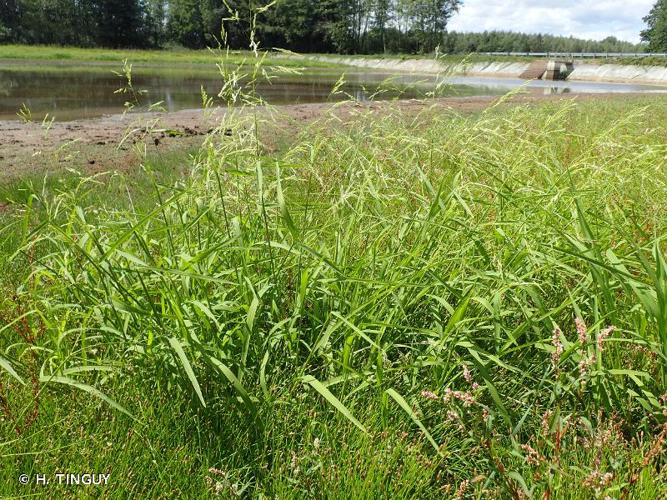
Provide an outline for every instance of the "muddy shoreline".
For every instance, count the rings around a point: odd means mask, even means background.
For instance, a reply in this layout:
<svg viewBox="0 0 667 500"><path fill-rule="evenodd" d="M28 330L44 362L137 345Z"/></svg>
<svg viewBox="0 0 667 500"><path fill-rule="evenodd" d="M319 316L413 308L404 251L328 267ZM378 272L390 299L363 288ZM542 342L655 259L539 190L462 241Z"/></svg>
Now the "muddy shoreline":
<svg viewBox="0 0 667 500"><path fill-rule="evenodd" d="M176 150L195 149L214 128L219 125L226 111L220 108L210 110L188 110L166 113L144 113L108 116L101 118L52 123L50 127L38 122L0 121L0 183L5 184L29 176L55 174L59 171L72 168L89 173L116 170L122 171L136 167L140 161L134 147L138 144L149 152L165 153ZM278 141L280 137L292 137L307 125L332 114L346 120L361 112L383 112L393 108L414 115L428 108L438 112L469 113L484 109L497 101L497 97L476 96L472 97L454 97L426 100L378 101L370 103L327 103L288 105L257 109L264 126L272 129L271 137ZM527 94L516 96L509 100L509 104L532 103L563 100L626 99L630 96L646 96L642 94L570 94L557 95Z"/></svg>

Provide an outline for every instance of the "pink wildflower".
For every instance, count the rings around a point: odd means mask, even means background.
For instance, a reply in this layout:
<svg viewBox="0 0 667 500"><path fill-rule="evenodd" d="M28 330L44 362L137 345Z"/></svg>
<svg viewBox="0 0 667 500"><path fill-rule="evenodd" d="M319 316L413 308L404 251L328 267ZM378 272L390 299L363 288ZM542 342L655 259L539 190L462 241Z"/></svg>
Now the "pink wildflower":
<svg viewBox="0 0 667 500"><path fill-rule="evenodd" d="M427 399L432 400L437 400L439 399L437 395L434 393L430 391L426 391L426 390L421 392L421 396Z"/></svg>
<svg viewBox="0 0 667 500"><path fill-rule="evenodd" d="M222 477L226 477L226 473L223 471L219 469L212 467L208 469L209 473L217 475Z"/></svg>
<svg viewBox="0 0 667 500"><path fill-rule="evenodd" d="M462 498L464 495L470 484L470 480L464 480L459 486L455 494L455 498Z"/></svg>
<svg viewBox="0 0 667 500"><path fill-rule="evenodd" d="M579 367L580 375L582 378L586 376L590 367L594 364L596 360L595 356L592 356L588 357L582 357L581 361L579 363Z"/></svg>
<svg viewBox="0 0 667 500"><path fill-rule="evenodd" d="M468 365L463 365L463 376L466 381L467 382L471 384L473 383L473 379L471 374L467 366Z"/></svg>
<svg viewBox="0 0 667 500"><path fill-rule="evenodd" d="M475 399L473 395L471 393L467 392L461 392L458 397L464 404L464 406L470 406L474 404L475 403Z"/></svg>
<svg viewBox="0 0 667 500"><path fill-rule="evenodd" d="M599 470L595 470L585 478L583 482L584 486L592 489L599 495L601 491L610 485L614 477L613 473L609 472L603 474L598 471Z"/></svg>
<svg viewBox="0 0 667 500"><path fill-rule="evenodd" d="M561 340L562 332L560 328L557 325L554 329L552 337L552 343L555 349L552 355L552 361L555 368L557 368L560 361L560 358L564 350L564 348Z"/></svg>
<svg viewBox="0 0 667 500"><path fill-rule="evenodd" d="M463 402L464 406L470 406L475 403L475 399L473 395L468 392L458 391L454 391L449 388L445 388L445 396L443 396L443 403L449 403L453 399Z"/></svg>
<svg viewBox="0 0 667 500"><path fill-rule="evenodd" d="M528 444L524 444L520 446L526 453L526 462L531 465L539 465L541 458L539 452L538 452Z"/></svg>
<svg viewBox="0 0 667 500"><path fill-rule="evenodd" d="M472 389L476 391L480 388L480 385L475 381L474 380L472 375L470 371L467 366L464 363L463 368L463 376L466 381L467 382L471 385Z"/></svg>
<svg viewBox="0 0 667 500"><path fill-rule="evenodd" d="M608 338L615 329L614 325L609 327L601 331L598 333L597 342L597 347L599 352L600 352L604 351L603 346L604 341Z"/></svg>
<svg viewBox="0 0 667 500"><path fill-rule="evenodd" d="M580 317L575 318L576 329L578 334L579 342L583 345L587 344L588 338L588 332L587 327L585 323Z"/></svg>

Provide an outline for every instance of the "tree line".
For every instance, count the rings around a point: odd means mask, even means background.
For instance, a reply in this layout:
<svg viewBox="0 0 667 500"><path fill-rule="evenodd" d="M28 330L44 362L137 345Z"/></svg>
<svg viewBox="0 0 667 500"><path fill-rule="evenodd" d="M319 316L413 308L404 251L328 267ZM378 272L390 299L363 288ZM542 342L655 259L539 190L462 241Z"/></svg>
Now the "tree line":
<svg viewBox="0 0 667 500"><path fill-rule="evenodd" d="M251 25L255 26L257 37L264 45L303 51L353 53L373 51L418 52L432 51L440 42L448 21L460 4L459 0L277 0L267 9L261 9L269 1L247 0L0 0L0 42L116 47L161 47L175 44L191 48L201 48L218 43L224 26L228 44L233 48L247 48Z"/></svg>
<svg viewBox="0 0 667 500"><path fill-rule="evenodd" d="M267 0L0 0L0 43L52 44L97 47L159 48L177 45L194 49L219 45L224 27L225 43L234 48L247 48L251 26L264 47L278 47L300 52L349 53L428 53L437 49L445 53L498 52L582 52L635 52L643 47L609 37L601 41L583 40L571 37L496 31L480 33L459 33L446 31L448 22L461 5L460 0L275 0L266 10Z"/></svg>
<svg viewBox="0 0 667 500"><path fill-rule="evenodd" d="M649 14L643 19L646 24L646 29L641 32L641 39L649 44L647 48L650 52L667 52L667 0L657 0Z"/></svg>
<svg viewBox="0 0 667 500"><path fill-rule="evenodd" d="M619 40L615 37L611 36L599 41L544 34L529 34L505 31L489 31L480 33L462 33L452 32L444 34L441 48L443 52L448 53L465 54L479 52L608 52L642 52L646 49L641 45Z"/></svg>

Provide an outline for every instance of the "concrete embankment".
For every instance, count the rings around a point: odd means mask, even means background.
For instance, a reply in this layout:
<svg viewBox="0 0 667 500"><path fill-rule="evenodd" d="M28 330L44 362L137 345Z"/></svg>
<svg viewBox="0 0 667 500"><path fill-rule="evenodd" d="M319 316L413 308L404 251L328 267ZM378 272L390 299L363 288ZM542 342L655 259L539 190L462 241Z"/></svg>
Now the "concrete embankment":
<svg viewBox="0 0 667 500"><path fill-rule="evenodd" d="M529 63L502 62L463 63L450 65L431 59L403 59L332 56L309 56L317 61L371 69L430 74L453 74L477 76L517 77L529 67Z"/></svg>
<svg viewBox="0 0 667 500"><path fill-rule="evenodd" d="M598 65L590 64L575 64L574 70L570 75L568 80L579 81L588 81L611 82L626 83L630 82L652 84L667 84L667 67L651 66L636 66L609 64L602 64Z"/></svg>
<svg viewBox="0 0 667 500"><path fill-rule="evenodd" d="M431 74L451 74L460 75L516 78L529 69L531 63L511 62L484 62L447 64L431 59L405 59L322 56L312 56L319 61L379 70ZM655 84L667 85L667 67L651 66L637 66L610 64L602 64L582 63L574 61L574 70L567 79L575 81L590 81L624 83Z"/></svg>

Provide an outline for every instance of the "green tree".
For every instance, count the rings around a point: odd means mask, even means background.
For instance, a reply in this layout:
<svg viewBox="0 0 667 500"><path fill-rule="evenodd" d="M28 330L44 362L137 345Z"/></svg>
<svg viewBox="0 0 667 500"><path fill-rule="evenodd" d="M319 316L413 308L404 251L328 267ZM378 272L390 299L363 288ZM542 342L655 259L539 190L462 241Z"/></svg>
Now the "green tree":
<svg viewBox="0 0 667 500"><path fill-rule="evenodd" d="M97 0L94 9L97 26L97 33L96 40L99 45L107 47L146 47L150 45L150 39L148 35L147 24L148 17L146 4L144 0Z"/></svg>
<svg viewBox="0 0 667 500"><path fill-rule="evenodd" d="M169 3L169 14L168 29L169 37L174 41L186 47L193 48L201 48L205 46L205 33L201 9L200 0L171 0Z"/></svg>
<svg viewBox="0 0 667 500"><path fill-rule="evenodd" d="M609 37L601 41L582 40L570 37L497 31L478 33L447 32L448 22L463 0L277 0L272 7L257 17L256 36L264 47L277 47L303 52L371 53L384 52L407 53L429 53L439 46L441 51L450 53L528 51L575 52L580 51L603 52L640 52L645 47ZM228 46L239 49L248 48L252 21L255 13L271 0L0 0L0 42L44 43L66 45L124 47L157 47L172 43L194 48L218 45L223 30ZM641 34L650 44L650 49L667 51L667 0L659 0L646 20L649 27Z"/></svg>
<svg viewBox="0 0 667 500"><path fill-rule="evenodd" d="M148 0L146 6L146 32L149 38L149 44L154 47L161 47L167 40L167 32L166 28L167 14L167 0Z"/></svg>
<svg viewBox="0 0 667 500"><path fill-rule="evenodd" d="M642 40L648 42L648 50L652 52L667 52L667 0L658 0L648 15L644 18L644 22L647 24L647 28L641 32L641 36Z"/></svg>
<svg viewBox="0 0 667 500"><path fill-rule="evenodd" d="M20 25L20 15L19 4L17 0L0 0L0 42L5 42L16 41Z"/></svg>
<svg viewBox="0 0 667 500"><path fill-rule="evenodd" d="M374 27L379 33L383 52L387 53L387 29L388 25L392 19L393 7L391 0L376 0L374 16Z"/></svg>
<svg viewBox="0 0 667 500"><path fill-rule="evenodd" d="M309 2L302 0L281 0L274 8L269 10L260 20L260 27L259 34L263 42L264 46L286 48L301 52L324 51L333 50L325 41L327 30L321 15L322 5L315 2Z"/></svg>
<svg viewBox="0 0 667 500"><path fill-rule="evenodd" d="M20 24L20 32L16 40L22 42L31 43L88 46L94 43L93 36L96 32L92 0L20 0L16 2Z"/></svg>

